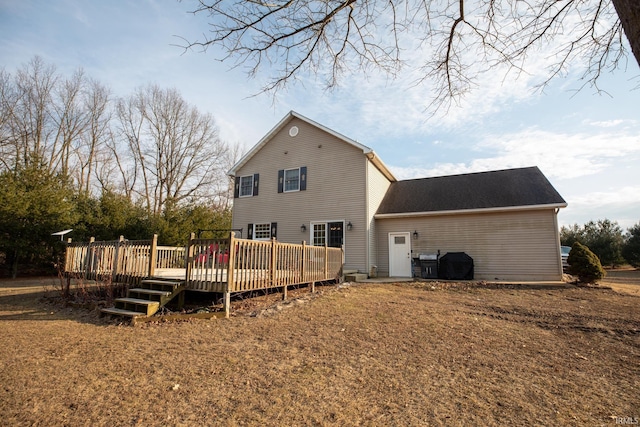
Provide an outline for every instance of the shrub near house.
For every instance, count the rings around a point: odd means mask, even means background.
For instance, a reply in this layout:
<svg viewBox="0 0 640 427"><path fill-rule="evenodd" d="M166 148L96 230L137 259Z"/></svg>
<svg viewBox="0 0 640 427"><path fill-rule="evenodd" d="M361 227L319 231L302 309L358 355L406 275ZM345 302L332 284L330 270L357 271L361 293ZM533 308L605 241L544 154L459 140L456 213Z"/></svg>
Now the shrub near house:
<svg viewBox="0 0 640 427"><path fill-rule="evenodd" d="M569 265L568 271L569 273L578 277L579 282L586 283L594 283L603 278L606 273L602 266L598 257L587 247L577 242L573 244L567 261Z"/></svg>

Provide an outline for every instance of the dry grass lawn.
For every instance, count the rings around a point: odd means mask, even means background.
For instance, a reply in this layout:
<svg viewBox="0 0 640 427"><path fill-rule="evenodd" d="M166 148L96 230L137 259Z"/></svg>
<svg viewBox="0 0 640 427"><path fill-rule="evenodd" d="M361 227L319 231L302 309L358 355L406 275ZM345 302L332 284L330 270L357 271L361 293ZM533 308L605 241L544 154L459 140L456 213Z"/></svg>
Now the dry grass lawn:
<svg viewBox="0 0 640 427"><path fill-rule="evenodd" d="M186 322L142 324L134 327L122 325L82 308L68 308L43 298L43 286L51 286L52 279L38 281L0 281L0 411L3 425L73 426L314 425L413 425L616 425L617 417L640 418L640 296L607 289L580 288L570 285L504 285L436 283L368 284L322 287L313 297L304 292L292 293L297 298L270 308L274 295L239 304L235 316L227 320L194 320Z"/></svg>

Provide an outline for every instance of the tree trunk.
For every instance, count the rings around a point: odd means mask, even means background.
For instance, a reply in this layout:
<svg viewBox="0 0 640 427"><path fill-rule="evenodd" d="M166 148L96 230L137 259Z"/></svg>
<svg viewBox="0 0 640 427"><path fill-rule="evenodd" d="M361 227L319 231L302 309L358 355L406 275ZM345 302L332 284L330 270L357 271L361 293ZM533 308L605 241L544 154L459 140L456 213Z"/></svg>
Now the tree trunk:
<svg viewBox="0 0 640 427"><path fill-rule="evenodd" d="M614 6L620 19L626 36L628 40L637 63L640 65L640 1L636 0L612 0Z"/></svg>
<svg viewBox="0 0 640 427"><path fill-rule="evenodd" d="M13 256L11 260L11 276L12 280L17 278L18 268L18 262L19 254L17 250L13 250Z"/></svg>

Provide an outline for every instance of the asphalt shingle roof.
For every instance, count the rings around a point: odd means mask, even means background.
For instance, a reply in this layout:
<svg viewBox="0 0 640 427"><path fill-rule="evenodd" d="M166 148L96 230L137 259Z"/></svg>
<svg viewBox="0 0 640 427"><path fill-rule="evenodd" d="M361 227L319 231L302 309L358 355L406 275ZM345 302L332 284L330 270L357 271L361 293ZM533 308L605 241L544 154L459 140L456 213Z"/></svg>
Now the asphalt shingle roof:
<svg viewBox="0 0 640 427"><path fill-rule="evenodd" d="M523 168L408 180L392 182L376 214L393 214L499 208L539 205L566 205L565 201L537 167Z"/></svg>

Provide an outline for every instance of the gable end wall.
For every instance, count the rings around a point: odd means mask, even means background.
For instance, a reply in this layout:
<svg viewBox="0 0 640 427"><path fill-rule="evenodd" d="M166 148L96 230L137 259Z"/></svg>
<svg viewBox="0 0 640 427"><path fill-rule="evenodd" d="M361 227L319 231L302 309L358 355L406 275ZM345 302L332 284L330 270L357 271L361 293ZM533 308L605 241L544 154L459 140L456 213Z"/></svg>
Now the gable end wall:
<svg viewBox="0 0 640 427"><path fill-rule="evenodd" d="M368 161L363 151L306 122L294 117L237 171L237 176L260 174L259 196L234 199L233 216L233 228L243 228L246 237L247 224L274 222L278 224L278 241L291 243L312 242L311 221L337 221L352 222L353 230L345 230L345 269L352 269L364 272L367 267L366 250L367 238L365 194L366 190L366 169ZM287 193L278 193L278 170L307 166L307 190ZM300 128L296 137L289 136L289 129L293 126ZM307 227L307 232L301 232L302 223Z"/></svg>

